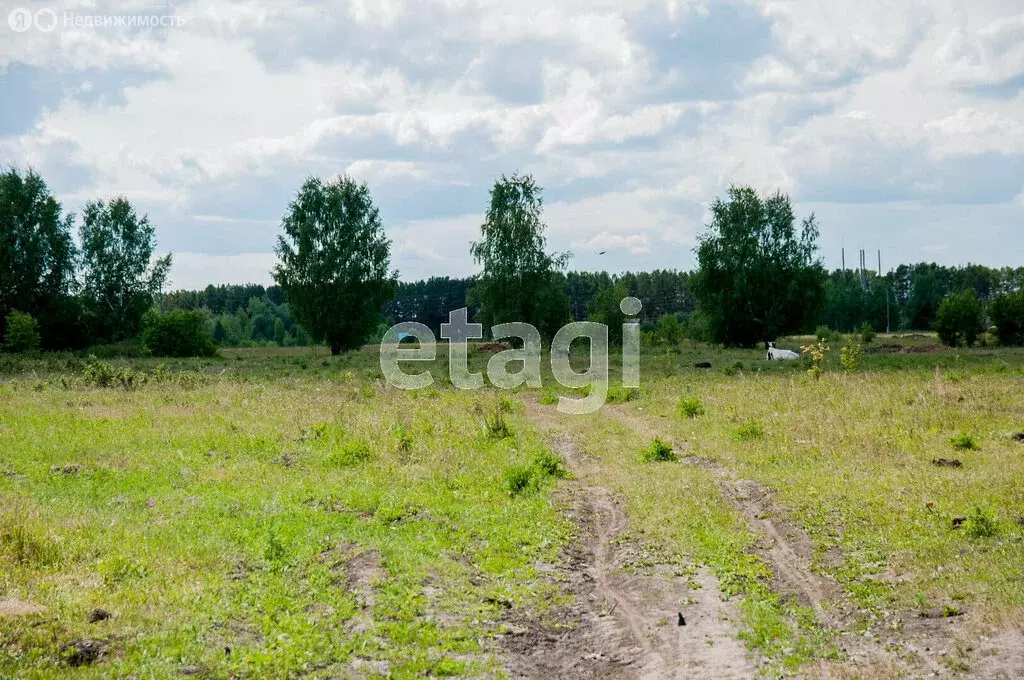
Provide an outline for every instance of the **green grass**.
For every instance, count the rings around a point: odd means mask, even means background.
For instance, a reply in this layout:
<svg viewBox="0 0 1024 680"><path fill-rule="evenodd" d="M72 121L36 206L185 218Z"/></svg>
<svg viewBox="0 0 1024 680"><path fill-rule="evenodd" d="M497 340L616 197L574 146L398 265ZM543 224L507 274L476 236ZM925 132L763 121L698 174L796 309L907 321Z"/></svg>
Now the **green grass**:
<svg viewBox="0 0 1024 680"><path fill-rule="evenodd" d="M387 386L371 349L333 358L322 348L224 351L220 357L193 360L109 359L100 362L72 354L0 357L0 598L38 605L39 613L0 619L0 677L50 677L70 674L74 642L100 639L107 649L101 659L73 670L78 677L170 677L193 671L213 677L502 676L494 650L506 602L537 613L566 597L537 567L558 561L574 529L552 494L567 471L527 416L522 401L580 395L545 378L542 390L462 392L447 382L444 352L433 365L434 385L408 393ZM687 343L643 352L641 391L615 385L620 359L612 355L611 400L640 425L628 427L603 411L584 417L555 415L590 453L585 482L608 487L622 499L632 529L657 546L709 567L743 614L743 638L779 673L837 655L834 641L815 616L772 590L769 567L758 555L758 538L724 496L710 465L648 464L649 457L697 456L736 478L755 480L770 491L785 517L808 534L816 550L813 568L834 578L866 613L912 611L929 601L999 626L1024 623L1024 592L1019 581L1024 509L1024 448L1006 435L1024 430L1024 351L1000 349L936 350L934 337L877 337L851 372L842 372L837 350L826 356L820 381L809 378L804 362L765 362L761 350L726 349ZM933 466L951 447L971 452L956 469ZM471 352L470 370L482 371L488 357ZM90 612L101 607L112 618L90 624ZM809 339L779 343L793 349ZM708 359L714 371L693 368ZM572 357L579 371L587 357Z"/></svg>
<svg viewBox="0 0 1024 680"><path fill-rule="evenodd" d="M539 579L534 564L555 561L571 530L550 499L554 479L565 470L533 431L509 424L509 434L495 440L476 409L478 396L447 389L432 395L401 392L364 379L362 368L308 379L280 374L241 380L211 377L192 389L154 380L133 388L61 387L55 375L37 390L34 377L14 378L0 384L0 444L4 452L0 482L0 595L43 607L43 614L2 620L0 676L43 677L67 672L68 644L87 639L102 640L108 649L100 661L77 669L79 677L174 676L192 667L214 677L347 676L361 663L395 677L489 674L500 667L487 640L498 632L502 608L493 604L495 595L518 606L542 608L555 593ZM372 595L364 598L347 586L356 555L373 555ZM536 482L530 493L508 494L504 470L526 464ZM113 614L107 621L89 623L89 612L98 607ZM506 423L522 417L508 412L511 401L497 411Z"/></svg>

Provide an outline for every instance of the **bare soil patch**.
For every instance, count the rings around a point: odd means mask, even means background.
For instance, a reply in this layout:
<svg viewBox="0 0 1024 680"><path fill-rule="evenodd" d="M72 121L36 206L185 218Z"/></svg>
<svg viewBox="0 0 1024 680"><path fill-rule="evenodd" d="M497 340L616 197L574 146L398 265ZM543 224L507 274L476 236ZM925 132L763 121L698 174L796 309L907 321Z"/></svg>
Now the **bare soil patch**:
<svg viewBox="0 0 1024 680"><path fill-rule="evenodd" d="M551 574L573 597L572 603L542 620L529 613L513 610L508 614L514 631L502 640L509 670L515 678L697 678L752 678L755 674L753 662L737 638L739 617L732 603L723 601L716 579L707 570L685 565L646 546L629 536L627 517L610 490L578 480L566 484L564 501L577 529L577 537L562 563ZM591 462L572 437L552 433L554 447L578 478ZM554 420L531 404L534 418L554 431Z"/></svg>

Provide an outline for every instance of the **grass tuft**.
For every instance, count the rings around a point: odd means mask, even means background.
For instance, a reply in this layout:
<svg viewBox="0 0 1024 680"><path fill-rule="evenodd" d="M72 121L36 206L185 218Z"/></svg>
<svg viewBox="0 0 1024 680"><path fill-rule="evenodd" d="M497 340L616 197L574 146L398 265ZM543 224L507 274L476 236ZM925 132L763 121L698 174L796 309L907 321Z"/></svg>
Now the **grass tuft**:
<svg viewBox="0 0 1024 680"><path fill-rule="evenodd" d="M733 438L737 441L751 441L763 439L765 435L765 430L763 425L758 421L754 420L733 430Z"/></svg>
<svg viewBox="0 0 1024 680"><path fill-rule="evenodd" d="M968 433L961 433L953 437L952 437L950 441L953 447L958 450L975 451L982 449L980 445L977 441L974 436Z"/></svg>
<svg viewBox="0 0 1024 680"><path fill-rule="evenodd" d="M671 445L656 437L651 444L641 452L642 459L646 462L669 462L676 461L677 457Z"/></svg>

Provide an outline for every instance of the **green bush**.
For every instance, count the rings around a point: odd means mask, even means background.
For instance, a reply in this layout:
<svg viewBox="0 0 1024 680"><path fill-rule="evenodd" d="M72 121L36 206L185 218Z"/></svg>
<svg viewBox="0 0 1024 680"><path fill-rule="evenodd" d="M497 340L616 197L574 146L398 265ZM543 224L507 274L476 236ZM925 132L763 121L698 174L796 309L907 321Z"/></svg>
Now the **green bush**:
<svg viewBox="0 0 1024 680"><path fill-rule="evenodd" d="M996 296L988 307L988 312L993 324L996 328L996 333L1001 346L1019 346L1024 345L1024 290L1018 292Z"/></svg>
<svg viewBox="0 0 1024 680"><path fill-rule="evenodd" d="M216 356L216 349L207 327L205 316L199 310L182 310L178 309L163 315L151 310L144 316L142 337L145 347L155 356L178 357L193 357Z"/></svg>
<svg viewBox="0 0 1024 680"><path fill-rule="evenodd" d="M861 336L862 342L866 344L872 343L876 336L876 332L870 323L865 321L860 327L859 331Z"/></svg>
<svg viewBox="0 0 1024 680"><path fill-rule="evenodd" d="M704 414L705 410L702 400L697 396L692 396L688 397L680 397L677 408L681 416L688 418L695 418Z"/></svg>
<svg viewBox="0 0 1024 680"><path fill-rule="evenodd" d="M995 536L998 532L998 526L994 514L979 507L975 506L973 510L968 515L966 519L966 526L967 534L974 538L985 538Z"/></svg>
<svg viewBox="0 0 1024 680"><path fill-rule="evenodd" d="M559 456L548 450L543 450L534 455L529 463L519 463L508 466L504 472L507 487L510 495L515 496L528 491L537 490L545 480L567 478L570 474Z"/></svg>
<svg viewBox="0 0 1024 680"><path fill-rule="evenodd" d="M973 290L965 290L957 293L952 293L945 298L939 306L936 318L936 329L940 338L944 344L953 347L965 344L969 347L974 345L982 325L980 304Z"/></svg>
<svg viewBox="0 0 1024 680"><path fill-rule="evenodd" d="M40 335L38 331L38 324L33 316L16 310L9 313L6 319L6 330L4 336L4 348L11 352L25 352L37 350L40 344Z"/></svg>
<svg viewBox="0 0 1024 680"><path fill-rule="evenodd" d="M841 332L830 329L827 325L819 325L814 332L817 340L822 343L837 342L841 341L842 337Z"/></svg>
<svg viewBox="0 0 1024 680"><path fill-rule="evenodd" d="M673 450L671 445L657 437L648 447L641 452L642 459L646 462L671 462L677 460L677 456Z"/></svg>
<svg viewBox="0 0 1024 680"><path fill-rule="evenodd" d="M109 363L99 360L95 355L90 355L83 369L82 380L86 385L104 388L121 388L130 390L143 385L147 382L148 376L142 372L136 372L127 367L118 368Z"/></svg>

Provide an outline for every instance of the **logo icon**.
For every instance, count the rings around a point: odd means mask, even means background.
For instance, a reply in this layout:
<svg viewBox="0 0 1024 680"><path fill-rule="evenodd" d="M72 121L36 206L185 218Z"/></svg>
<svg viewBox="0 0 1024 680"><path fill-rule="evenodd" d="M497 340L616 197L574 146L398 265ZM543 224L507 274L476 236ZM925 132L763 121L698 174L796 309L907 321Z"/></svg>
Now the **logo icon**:
<svg viewBox="0 0 1024 680"><path fill-rule="evenodd" d="M58 20L56 12L50 8L44 8L37 11L34 16L34 20L36 28L44 32L48 32L53 31L57 24Z"/></svg>
<svg viewBox="0 0 1024 680"><path fill-rule="evenodd" d="M17 32L24 32L30 29L33 24L33 18L32 14L28 9L22 8L15 8L8 14L8 23L11 29Z"/></svg>

